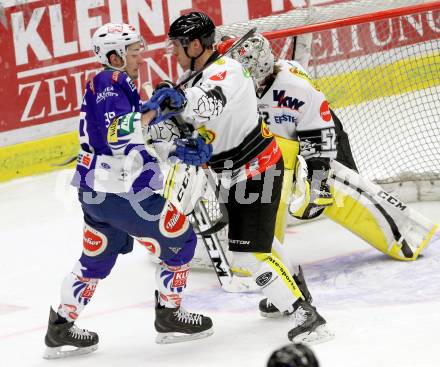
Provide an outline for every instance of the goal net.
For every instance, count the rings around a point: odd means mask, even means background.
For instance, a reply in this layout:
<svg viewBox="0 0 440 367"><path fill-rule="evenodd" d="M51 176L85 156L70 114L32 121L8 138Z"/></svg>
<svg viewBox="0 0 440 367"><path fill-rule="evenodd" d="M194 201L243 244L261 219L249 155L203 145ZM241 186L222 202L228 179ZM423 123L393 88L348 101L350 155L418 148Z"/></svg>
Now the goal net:
<svg viewBox="0 0 440 367"><path fill-rule="evenodd" d="M401 0L388 1L368 0L359 0L332 5L300 9L283 14L220 27L217 32L218 39L225 35L240 36L254 26L270 40L275 55L281 58L292 59L293 44L309 33L312 39L308 68L342 122L349 135L353 154L361 174L378 184L396 183L400 186L410 182L419 189L416 197L400 197L407 201L439 198L440 158L440 1L428 2Z"/></svg>
<svg viewBox="0 0 440 367"><path fill-rule="evenodd" d="M425 3L412 0L359 0L327 6L297 9L284 14L218 27L216 34L218 42L224 36L240 37L254 26L268 38L277 57L292 59L294 43L302 39L311 38L307 67L310 74L314 77L349 134L352 151L361 175L381 185L404 201L431 200L440 200L440 1ZM210 264L203 246L198 245L193 265L205 267ZM206 203L214 221L219 216L218 203L213 198ZM224 229L220 234L223 248L227 247L227 234Z"/></svg>

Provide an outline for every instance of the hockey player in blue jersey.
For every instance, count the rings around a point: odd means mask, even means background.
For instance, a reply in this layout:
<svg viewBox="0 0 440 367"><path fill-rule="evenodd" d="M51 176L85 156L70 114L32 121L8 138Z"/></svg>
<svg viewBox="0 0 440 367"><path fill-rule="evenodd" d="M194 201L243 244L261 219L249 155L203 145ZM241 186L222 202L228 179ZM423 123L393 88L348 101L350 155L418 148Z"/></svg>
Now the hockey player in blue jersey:
<svg viewBox="0 0 440 367"><path fill-rule="evenodd" d="M156 272L156 311L155 326L158 333L157 343L169 343L206 337L212 334L212 322L209 317L185 311L180 305L196 243L196 236L187 218L168 200L155 192L161 188L163 179L157 159L145 146L145 137L151 120L155 118L155 106L165 103L170 111L180 109L185 102L184 95L171 89L167 93L151 98L142 109L139 95L135 84L142 62L143 40L134 27L124 24L106 24L98 29L93 36L93 50L104 69L88 81L81 111L79 128L80 148L73 185L78 187L78 195L84 215L84 226L82 254L72 270L64 279L61 289L61 300L57 311L51 308L47 333L45 338L46 350L44 358L59 358L74 354L84 354L96 350L98 345L98 334L76 327L75 323L82 310L89 303L100 280L109 275L119 255L131 252L135 238L161 259ZM201 165L211 157L212 148L201 139L190 142L184 139L178 139L175 145L168 143L168 152L184 163ZM66 352L64 346L77 348Z"/></svg>

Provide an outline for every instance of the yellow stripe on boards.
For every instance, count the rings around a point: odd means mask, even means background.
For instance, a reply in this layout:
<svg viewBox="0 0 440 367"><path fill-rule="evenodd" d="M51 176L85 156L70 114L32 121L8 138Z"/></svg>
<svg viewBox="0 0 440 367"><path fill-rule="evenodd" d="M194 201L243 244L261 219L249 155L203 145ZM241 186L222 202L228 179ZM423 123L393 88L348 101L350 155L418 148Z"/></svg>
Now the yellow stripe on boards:
<svg viewBox="0 0 440 367"><path fill-rule="evenodd" d="M57 170L63 168L75 166L76 161L66 166L60 167L52 165L59 164L78 154L79 146L78 132L73 132L42 139L4 147L0 147L0 182L31 175Z"/></svg>

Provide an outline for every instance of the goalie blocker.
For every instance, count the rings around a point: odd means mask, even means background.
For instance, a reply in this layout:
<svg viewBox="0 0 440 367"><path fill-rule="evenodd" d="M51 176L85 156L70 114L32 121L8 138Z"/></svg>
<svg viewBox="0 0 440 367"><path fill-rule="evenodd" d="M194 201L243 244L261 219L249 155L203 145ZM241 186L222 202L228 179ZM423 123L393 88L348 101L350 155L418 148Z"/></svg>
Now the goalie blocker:
<svg viewBox="0 0 440 367"><path fill-rule="evenodd" d="M324 215L346 228L383 253L395 259L407 261L415 260L426 246L430 243L438 229L437 225L384 190L380 186L373 183L337 161L333 160L330 165L331 170L327 181L334 200L333 204L325 208ZM300 190L296 190L296 197L293 196L288 208L292 216L304 203L300 202L308 196L300 194ZM296 188L304 187L304 181L308 175L298 174ZM304 160L298 159L297 172L304 171Z"/></svg>

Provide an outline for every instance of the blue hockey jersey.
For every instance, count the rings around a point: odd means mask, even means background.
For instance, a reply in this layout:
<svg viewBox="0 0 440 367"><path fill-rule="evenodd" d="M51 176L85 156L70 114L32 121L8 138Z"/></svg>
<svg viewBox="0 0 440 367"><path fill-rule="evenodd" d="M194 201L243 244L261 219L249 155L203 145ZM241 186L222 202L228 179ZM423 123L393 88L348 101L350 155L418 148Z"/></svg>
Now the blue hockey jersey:
<svg viewBox="0 0 440 367"><path fill-rule="evenodd" d="M135 84L126 73L112 70L103 70L87 83L80 114L79 135L81 148L78 155L76 171L72 184L83 189L90 189L101 192L120 193L133 191L137 192L145 188L159 189L162 184L162 179L157 161L146 150L142 132L140 106L140 97Z"/></svg>

